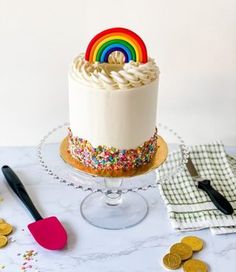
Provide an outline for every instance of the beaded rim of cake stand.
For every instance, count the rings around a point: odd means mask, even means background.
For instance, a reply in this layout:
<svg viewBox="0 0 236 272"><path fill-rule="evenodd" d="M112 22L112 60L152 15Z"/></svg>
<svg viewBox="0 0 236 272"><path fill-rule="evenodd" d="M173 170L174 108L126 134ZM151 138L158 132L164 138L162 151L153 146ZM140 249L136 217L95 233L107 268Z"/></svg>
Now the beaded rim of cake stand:
<svg viewBox="0 0 236 272"><path fill-rule="evenodd" d="M58 181L68 186L74 187L76 189L81 189L84 191L98 192L105 193L107 192L112 193L119 193L136 192L140 190L146 190L150 188L156 188L160 183L157 178L155 183L146 185L146 186L136 187L125 189L121 189L118 187L113 188L104 186L105 189L88 187L83 185L78 185L65 179L60 177L50 169L45 161L44 162L42 151L43 146L48 138L57 131L65 127L69 127L70 123L66 122L58 126L49 131L41 140L37 148L37 154L39 162L42 167L47 173L47 174L51 176ZM189 154L189 148L186 146L184 141L180 135L172 129L165 125L160 123L156 126L159 128L161 127L174 135L179 142L178 145L180 147L181 155L181 161L174 171L168 174L163 178L161 182L164 182L169 179L175 176L183 170L188 160ZM89 176L94 179L99 177L89 174L85 174L84 172L77 171L81 176L87 177ZM105 176L104 179L108 179ZM121 179L120 177L116 179ZM124 179L126 178L121 178Z"/></svg>

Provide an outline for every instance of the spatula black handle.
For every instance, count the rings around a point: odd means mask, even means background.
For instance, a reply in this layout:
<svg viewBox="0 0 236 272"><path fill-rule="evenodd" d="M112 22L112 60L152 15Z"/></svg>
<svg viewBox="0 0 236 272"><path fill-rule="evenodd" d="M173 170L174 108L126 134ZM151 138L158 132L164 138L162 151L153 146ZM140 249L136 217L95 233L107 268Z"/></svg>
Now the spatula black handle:
<svg viewBox="0 0 236 272"><path fill-rule="evenodd" d="M227 215L229 215L233 214L234 211L233 208L230 203L224 196L214 189L211 185L210 180L205 180L198 182L198 188L199 188L205 191L208 195L215 206L223 213Z"/></svg>
<svg viewBox="0 0 236 272"><path fill-rule="evenodd" d="M15 173L9 166L6 165L2 167L2 171L9 185L15 193L17 195L27 208L36 221L43 219L35 207L28 194L25 189L24 185L23 184Z"/></svg>

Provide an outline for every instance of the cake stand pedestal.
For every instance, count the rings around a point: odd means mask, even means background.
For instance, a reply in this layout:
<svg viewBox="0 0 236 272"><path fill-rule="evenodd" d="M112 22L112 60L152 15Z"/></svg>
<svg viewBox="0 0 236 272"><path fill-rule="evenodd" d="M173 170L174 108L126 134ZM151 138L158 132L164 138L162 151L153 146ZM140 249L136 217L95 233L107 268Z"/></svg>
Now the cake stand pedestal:
<svg viewBox="0 0 236 272"><path fill-rule="evenodd" d="M91 192L82 202L80 206L80 210L83 217L86 221L95 226L105 229L123 229L131 227L141 222L148 215L148 204L144 197L137 192L140 190L146 190L149 188L156 188L160 182L164 182L168 179L172 178L182 170L188 158L188 150L180 136L174 131L166 126L158 123L158 134L162 136L168 144L169 152L166 161L155 170L153 167L142 173L131 177L124 177L120 178L112 177L101 177L90 174L77 169L66 163L60 156L60 144L62 139L66 137L68 132L67 128L70 124L66 123L50 131L41 141L38 147L38 155L41 165L47 173L60 182L78 189Z"/></svg>
<svg viewBox="0 0 236 272"><path fill-rule="evenodd" d="M84 219L94 226L106 229L122 229L130 227L136 225L140 222L147 216L148 212L148 205L146 200L140 194L133 192L127 192L126 194L118 193L104 193L96 192L88 195L82 202L80 208L81 213Z"/></svg>

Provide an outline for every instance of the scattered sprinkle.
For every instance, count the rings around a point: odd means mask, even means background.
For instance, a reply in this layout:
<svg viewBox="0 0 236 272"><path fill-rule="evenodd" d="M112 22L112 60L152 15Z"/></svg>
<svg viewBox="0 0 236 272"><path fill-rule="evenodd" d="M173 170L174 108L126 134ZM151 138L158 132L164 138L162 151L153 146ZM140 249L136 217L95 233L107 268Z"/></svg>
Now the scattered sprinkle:
<svg viewBox="0 0 236 272"><path fill-rule="evenodd" d="M36 259L38 254L37 252L32 249L30 250L28 250L23 253L17 253L17 256L21 256L23 259L23 261L20 267L20 272L34 271L35 272L40 272L38 268L33 265L33 262L37 262L38 260Z"/></svg>
<svg viewBox="0 0 236 272"><path fill-rule="evenodd" d="M16 241L16 239L15 238L11 236L11 237L8 238L8 241L12 243Z"/></svg>
<svg viewBox="0 0 236 272"><path fill-rule="evenodd" d="M93 147L90 142L84 139L73 136L70 127L69 129L69 147L68 151L72 157L80 161L84 165L91 168L99 170L107 170L111 171L116 170L125 170L125 171L137 168L150 162L157 150L157 127L153 136L147 141L142 145L135 149L122 150L112 147L103 146Z"/></svg>

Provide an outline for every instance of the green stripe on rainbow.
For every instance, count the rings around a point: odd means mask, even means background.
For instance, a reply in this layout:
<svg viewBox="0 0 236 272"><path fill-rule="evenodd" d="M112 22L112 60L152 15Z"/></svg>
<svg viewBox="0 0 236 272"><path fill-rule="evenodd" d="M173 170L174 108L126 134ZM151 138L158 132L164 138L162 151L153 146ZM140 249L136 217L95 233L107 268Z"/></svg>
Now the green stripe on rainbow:
<svg viewBox="0 0 236 272"><path fill-rule="evenodd" d="M100 47L96 56L96 61L100 61L102 54L107 48L115 48L119 46L117 45L121 45L127 48L127 51L129 51L131 55L131 59L135 61L136 61L136 55L134 47L127 42L123 40L119 39L115 39L110 41L109 41L104 44Z"/></svg>
<svg viewBox="0 0 236 272"><path fill-rule="evenodd" d="M146 63L148 60L147 52L145 44L141 38L137 34L130 30L123 28L111 28L97 34L90 42L86 50L85 56L85 60L92 62L98 61L99 62L107 62L110 54L115 51L119 51L123 53L125 58L125 62L129 62L131 60L142 63Z"/></svg>

